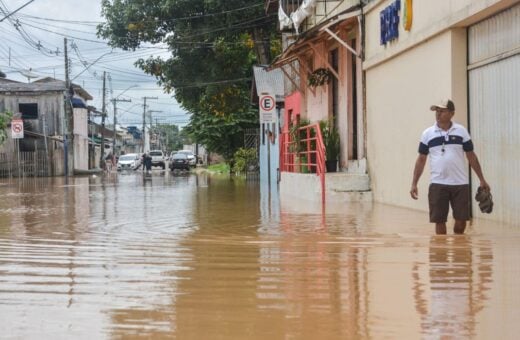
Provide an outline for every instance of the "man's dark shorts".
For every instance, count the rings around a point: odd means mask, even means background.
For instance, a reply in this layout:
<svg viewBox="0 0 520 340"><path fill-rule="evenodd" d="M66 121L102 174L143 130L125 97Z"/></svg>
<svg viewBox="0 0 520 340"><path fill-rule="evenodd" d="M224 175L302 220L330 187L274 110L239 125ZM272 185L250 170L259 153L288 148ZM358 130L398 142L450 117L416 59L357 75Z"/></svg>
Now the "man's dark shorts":
<svg viewBox="0 0 520 340"><path fill-rule="evenodd" d="M428 198L429 200L430 222L435 223L446 223L449 210L449 205L451 204L454 220L469 220L470 215L469 202L469 185L448 185L432 183L429 188Z"/></svg>

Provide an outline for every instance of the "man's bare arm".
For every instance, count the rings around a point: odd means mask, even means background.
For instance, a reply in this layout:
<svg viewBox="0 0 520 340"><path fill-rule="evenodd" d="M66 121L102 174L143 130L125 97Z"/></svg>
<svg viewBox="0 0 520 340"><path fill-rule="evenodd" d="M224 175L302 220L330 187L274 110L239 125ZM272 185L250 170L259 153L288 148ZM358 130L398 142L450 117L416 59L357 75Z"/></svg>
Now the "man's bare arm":
<svg viewBox="0 0 520 340"><path fill-rule="evenodd" d="M481 167L476 154L472 151L468 152L466 152L466 156L468 160L470 166L476 174L478 177L480 181L480 187L481 187L489 191L490 191L490 187L488 183L486 181L483 175Z"/></svg>
<svg viewBox="0 0 520 340"><path fill-rule="evenodd" d="M427 157L427 155L421 154L419 154L416 161L413 176L412 184L410 192L411 197L414 199L418 199L418 193L417 184L423 172L426 163Z"/></svg>

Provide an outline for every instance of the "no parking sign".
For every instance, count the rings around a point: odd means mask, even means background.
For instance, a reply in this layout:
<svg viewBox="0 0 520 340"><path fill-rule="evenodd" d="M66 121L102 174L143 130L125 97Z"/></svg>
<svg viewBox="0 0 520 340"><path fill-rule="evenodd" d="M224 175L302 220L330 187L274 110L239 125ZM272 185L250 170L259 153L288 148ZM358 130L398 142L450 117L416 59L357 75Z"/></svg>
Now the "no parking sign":
<svg viewBox="0 0 520 340"><path fill-rule="evenodd" d="M19 139L24 138L24 129L23 120L19 119L13 119L11 122L11 134L13 139Z"/></svg>
<svg viewBox="0 0 520 340"><path fill-rule="evenodd" d="M262 93L259 99L259 103L260 123L271 123L276 122L277 118L276 113L276 103L275 99L273 95L269 93Z"/></svg>

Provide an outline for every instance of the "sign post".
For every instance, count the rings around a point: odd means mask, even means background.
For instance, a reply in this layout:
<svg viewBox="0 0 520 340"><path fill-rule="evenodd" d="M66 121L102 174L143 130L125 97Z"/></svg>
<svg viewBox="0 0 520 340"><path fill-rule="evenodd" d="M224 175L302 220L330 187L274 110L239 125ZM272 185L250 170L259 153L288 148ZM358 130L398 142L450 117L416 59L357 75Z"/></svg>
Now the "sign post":
<svg viewBox="0 0 520 340"><path fill-rule="evenodd" d="M260 124L266 124L265 132L269 137L270 133L274 134L276 131L270 131L272 127L274 129L276 124L271 124L277 122L276 103L275 96L270 93L265 92L260 95L259 100L259 104ZM267 141L267 170L268 184L270 189L271 181L271 164L270 160L271 156L270 150L271 138L268 138ZM273 125L273 127L270 126Z"/></svg>
<svg viewBox="0 0 520 340"><path fill-rule="evenodd" d="M17 157L18 165L18 177L20 177L21 168L20 163L20 154L19 139L23 139L24 137L24 129L23 120L21 119L13 119L11 122L11 134L12 138L16 140Z"/></svg>

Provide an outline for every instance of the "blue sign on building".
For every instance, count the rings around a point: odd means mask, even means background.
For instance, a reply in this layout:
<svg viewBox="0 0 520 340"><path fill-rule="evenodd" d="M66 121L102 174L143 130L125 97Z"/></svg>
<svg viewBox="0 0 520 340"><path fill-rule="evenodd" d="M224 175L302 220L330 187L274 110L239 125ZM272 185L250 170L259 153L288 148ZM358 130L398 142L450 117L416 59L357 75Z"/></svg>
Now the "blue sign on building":
<svg viewBox="0 0 520 340"><path fill-rule="evenodd" d="M388 42L398 38L399 34L399 20L400 4L400 0L396 0L395 2L390 5L380 12L380 44L384 45Z"/></svg>

